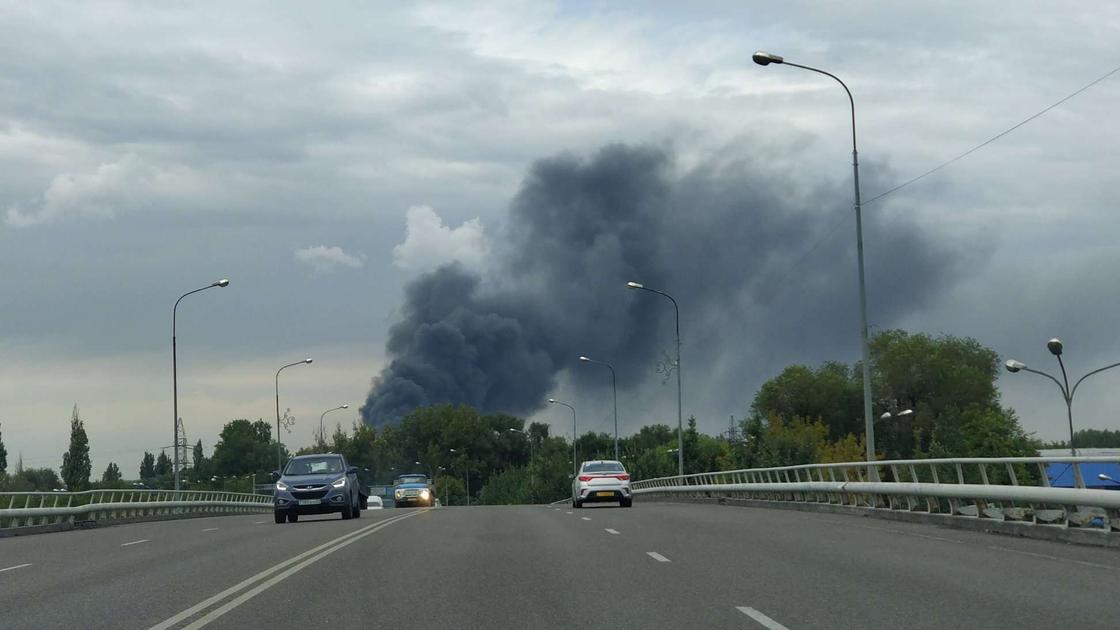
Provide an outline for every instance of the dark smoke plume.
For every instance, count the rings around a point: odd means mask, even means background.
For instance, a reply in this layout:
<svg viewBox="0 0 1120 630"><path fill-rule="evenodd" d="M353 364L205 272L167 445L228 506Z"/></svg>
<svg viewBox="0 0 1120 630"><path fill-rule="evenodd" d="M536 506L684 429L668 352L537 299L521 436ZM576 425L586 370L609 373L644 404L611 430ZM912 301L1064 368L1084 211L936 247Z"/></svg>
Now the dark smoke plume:
<svg viewBox="0 0 1120 630"><path fill-rule="evenodd" d="M734 409L746 409L758 379L782 369L783 361L854 357L858 352L854 249L850 221L844 221L844 236L827 238L805 259L803 253L849 206L848 182L806 188L800 175L746 160L713 161L681 173L663 149L611 145L585 160L567 154L536 162L511 205L508 221L485 279L454 264L426 274L407 287L402 320L391 328L387 349L392 361L375 380L361 413L364 421L376 425L393 424L415 407L439 403L465 403L484 411L527 415L541 407L561 372L575 365L581 352L610 360L618 370L620 390L641 386L666 348L665 326L672 326L672 307L625 290L625 282L635 279L673 294L682 306L686 387L693 397L733 398ZM883 299L871 302L875 325L884 326L921 305L958 277L966 259L929 242L910 221L881 216L866 220L869 287L885 287ZM602 374L583 369L566 373L575 386L602 385Z"/></svg>

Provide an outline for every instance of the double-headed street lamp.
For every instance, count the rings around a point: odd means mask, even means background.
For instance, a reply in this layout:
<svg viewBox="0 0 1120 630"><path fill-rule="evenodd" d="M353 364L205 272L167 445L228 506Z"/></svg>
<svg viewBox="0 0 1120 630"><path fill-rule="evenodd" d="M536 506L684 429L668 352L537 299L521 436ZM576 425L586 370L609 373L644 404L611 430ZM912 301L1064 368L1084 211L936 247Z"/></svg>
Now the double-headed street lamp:
<svg viewBox="0 0 1120 630"><path fill-rule="evenodd" d="M461 454L464 456L465 468L465 482L466 504L469 508L470 503L469 484L469 461L466 457L466 453L460 453L455 448L448 449L450 454Z"/></svg>
<svg viewBox="0 0 1120 630"><path fill-rule="evenodd" d="M551 404L558 404L569 408L572 412L573 430L573 436L572 449L573 453L572 458L573 468L573 474L578 473L578 466L576 454L576 442L577 438L576 429L576 410L572 405L557 400L553 398L549 398L548 401Z"/></svg>
<svg viewBox="0 0 1120 630"><path fill-rule="evenodd" d="M605 362L592 359L586 356L580 356L579 359L582 362L601 365L606 367L610 370L612 378L612 389L614 413L614 457L617 462L619 459L619 449L617 403L617 389L616 374L613 366Z"/></svg>
<svg viewBox="0 0 1120 630"><path fill-rule="evenodd" d="M187 292L177 299L173 308L173 334L172 338L173 360L173 427L174 461L174 478L175 490L180 490L180 478L179 437L179 418L177 410L177 341L176 337L177 317L177 308L181 300L189 295L212 288L219 287L223 288L229 286L229 280L224 278L207 286Z"/></svg>
<svg viewBox="0 0 1120 630"><path fill-rule="evenodd" d="M674 307L676 327L676 370L678 390L678 447L677 451L678 457L678 474L683 476L683 423L682 400L680 338L680 320L678 303L672 296L664 292L647 287L640 283L631 281L627 283L627 287L646 291L660 295L671 301Z"/></svg>
<svg viewBox="0 0 1120 630"><path fill-rule="evenodd" d="M325 411L321 414L320 425L320 438L324 444L325 443L324 420L325 415L329 413L334 411L348 409L349 405L348 404L344 404L339 406Z"/></svg>
<svg viewBox="0 0 1120 630"><path fill-rule="evenodd" d="M882 414L879 418L879 420L887 420L893 417L898 417L898 418L911 416L913 413L912 409L906 409L892 415L889 411Z"/></svg>
<svg viewBox="0 0 1120 630"><path fill-rule="evenodd" d="M758 65L781 64L795 67L818 73L829 77L841 84L848 96L851 108L852 138L852 157L854 192L854 207L856 220L860 313L860 329L862 360L866 454L866 461L871 462L875 460L874 422L872 411L871 383L864 264L861 201L860 190L854 100L850 91L844 82L834 75L823 70L786 61L783 57L760 51L753 54L752 58ZM869 473L872 479L878 478L874 466L869 466Z"/></svg>
<svg viewBox="0 0 1120 630"><path fill-rule="evenodd" d="M1091 371L1083 376L1070 388L1066 371L1062 358L1063 344L1059 339L1053 338L1047 342L1047 348L1058 360L1063 379L1059 381L1052 375L1029 367L1025 364L1014 359L1008 360L1005 364L1006 369L1012 373L1024 371L1044 376L1055 382L1061 391L1065 404L1066 402L1070 437L1069 442L1071 455L1076 457L1072 416L1072 403L1073 397L1078 387L1087 377L1115 367L1120 366L1119 362Z"/></svg>
<svg viewBox="0 0 1120 630"><path fill-rule="evenodd" d="M276 419L277 433L276 437L277 443L278 470L282 473L283 469L282 456L282 445L280 439L280 423L278 379L280 374L284 369L298 365L310 364L314 361L310 357L303 360L285 365L278 369L276 373L275 383L276 401Z"/></svg>

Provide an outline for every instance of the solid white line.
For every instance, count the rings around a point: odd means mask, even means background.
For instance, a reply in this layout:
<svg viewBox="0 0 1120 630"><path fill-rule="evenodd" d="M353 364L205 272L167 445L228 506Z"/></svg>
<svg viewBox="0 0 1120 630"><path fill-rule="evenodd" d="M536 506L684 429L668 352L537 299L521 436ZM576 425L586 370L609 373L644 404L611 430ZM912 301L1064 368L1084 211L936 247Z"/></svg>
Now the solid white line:
<svg viewBox="0 0 1120 630"><path fill-rule="evenodd" d="M24 563L26 564L17 565L1 569L0 568L0 572L10 571L30 566L33 564L29 563Z"/></svg>
<svg viewBox="0 0 1120 630"><path fill-rule="evenodd" d="M149 630L165 630L192 616L220 601L289 566L339 543L351 540L396 522L422 513L427 510L415 511L399 516L395 516L369 525L363 528L344 535L297 555L270 568L260 572L217 594L177 614L154 626Z"/></svg>
<svg viewBox="0 0 1120 630"><path fill-rule="evenodd" d="M130 542L121 544L122 547L127 546L143 543L150 542L148 539L142 539Z"/></svg>
<svg viewBox="0 0 1120 630"><path fill-rule="evenodd" d="M590 521L591 519L588 517L581 517L582 520L586 521Z"/></svg>
<svg viewBox="0 0 1120 630"><path fill-rule="evenodd" d="M212 528L207 528L200 530L203 532L215 531L216 530L220 528L214 527Z"/></svg>
<svg viewBox="0 0 1120 630"><path fill-rule="evenodd" d="M1014 549L998 546L988 546L989 549L997 550L1003 552L1009 552L1061 562L1073 563L1078 565L1115 570L1119 567L1090 562L1064 558L1038 553Z"/></svg>
<svg viewBox="0 0 1120 630"><path fill-rule="evenodd" d="M613 535L618 535L621 533L618 531L610 528L606 528L605 531Z"/></svg>
<svg viewBox="0 0 1120 630"><path fill-rule="evenodd" d="M660 562L670 562L670 560L664 556L656 552L646 552L650 557Z"/></svg>
<svg viewBox="0 0 1120 630"><path fill-rule="evenodd" d="M750 607L741 606L736 608L750 617L763 626L771 630L787 630L789 629L766 615L755 609Z"/></svg>

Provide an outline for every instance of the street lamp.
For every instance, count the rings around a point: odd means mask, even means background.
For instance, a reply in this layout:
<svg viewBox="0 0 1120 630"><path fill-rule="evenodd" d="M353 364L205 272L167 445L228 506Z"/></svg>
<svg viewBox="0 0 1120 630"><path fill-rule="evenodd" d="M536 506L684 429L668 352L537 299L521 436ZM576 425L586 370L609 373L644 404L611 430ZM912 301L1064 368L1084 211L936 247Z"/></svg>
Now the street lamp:
<svg viewBox="0 0 1120 630"><path fill-rule="evenodd" d="M304 360L285 365L278 369L276 373L275 383L276 403L276 413L277 433L276 437L277 443L278 471L282 471L283 467L282 460L282 446L280 440L280 423L279 400L278 380L280 372L287 368L299 365L310 364L314 361L310 358Z"/></svg>
<svg viewBox="0 0 1120 630"><path fill-rule="evenodd" d="M872 403L869 347L863 246L862 213L861 205L854 100L850 91L844 82L834 75L823 70L786 61L783 57L765 52L759 51L751 55L754 62L765 67L772 63L792 66L825 75L837 81L844 89L848 96L851 108L852 136L853 149L852 156L854 195L854 207L856 220L858 273L860 309L860 329L862 362L865 429L866 459L869 463L875 461L874 422L872 412ZM877 479L877 470L873 465L869 465L869 474L872 480Z"/></svg>
<svg viewBox="0 0 1120 630"><path fill-rule="evenodd" d="M882 414L879 418L879 420L886 420L895 417L899 418L908 416L913 415L913 409L906 409L893 415L889 411Z"/></svg>
<svg viewBox="0 0 1120 630"><path fill-rule="evenodd" d="M569 408L572 412L573 428L573 438L572 449L573 453L572 458L573 468L573 474L578 473L578 467L576 451L576 410L572 405L559 401L553 398L549 398L548 401L551 404L558 404Z"/></svg>
<svg viewBox="0 0 1120 630"><path fill-rule="evenodd" d="M528 432L510 427L509 431L525 435L526 438L529 444L531 461L530 462L530 499L532 502L534 495L535 478L534 471L534 464L535 460L533 442L531 436Z"/></svg>
<svg viewBox="0 0 1120 630"><path fill-rule="evenodd" d="M1112 477L1104 473L1098 473L1098 479L1102 481L1108 481L1118 485L1120 485L1120 481L1118 481Z"/></svg>
<svg viewBox="0 0 1120 630"><path fill-rule="evenodd" d="M470 503L469 486L469 461L466 460L466 456L464 452L465 472L465 482L466 500L466 504L469 508ZM448 451L453 454L459 453L456 449L452 448Z"/></svg>
<svg viewBox="0 0 1120 630"><path fill-rule="evenodd" d="M605 362L592 359L586 356L580 356L579 359L582 362L606 366L610 370L612 378L612 386L614 413L614 449L615 461L619 460L618 422L617 407L617 391L616 374L613 366Z"/></svg>
<svg viewBox="0 0 1120 630"><path fill-rule="evenodd" d="M175 490L180 490L180 462L178 445L179 441L179 417L177 411L177 342L176 338L177 316L177 308L181 300L189 295L212 288L219 287L223 288L229 285L229 279L222 279L207 286L185 293L176 300L173 309L173 334L172 338L173 360L173 444L175 444L174 453L174 476Z"/></svg>
<svg viewBox="0 0 1120 630"><path fill-rule="evenodd" d="M634 289L646 291L660 295L671 301L674 307L676 326L676 367L678 391L678 474L683 476L683 425L681 371L680 338L680 326L679 307L677 301L670 295L661 291L647 287L640 283L631 281L627 283L627 287Z"/></svg>
<svg viewBox="0 0 1120 630"><path fill-rule="evenodd" d="M337 410L341 410L348 409L349 405L344 403L343 405L327 410L321 414L320 425L320 438L324 444L325 443L324 418L326 414Z"/></svg>
<svg viewBox="0 0 1120 630"><path fill-rule="evenodd" d="M1024 371L1047 377L1059 387L1067 407L1067 415L1070 436L1069 441L1072 456L1077 456L1074 444L1074 433L1072 417L1072 401L1078 387L1087 377L1115 367L1120 366L1119 362L1089 372L1076 381L1071 389L1062 357L1063 345L1059 339L1053 338L1047 342L1047 349L1058 359L1063 378L1060 382L1052 375L1029 367L1025 364L1013 359L1009 360L1004 364L1007 371L1013 373Z"/></svg>

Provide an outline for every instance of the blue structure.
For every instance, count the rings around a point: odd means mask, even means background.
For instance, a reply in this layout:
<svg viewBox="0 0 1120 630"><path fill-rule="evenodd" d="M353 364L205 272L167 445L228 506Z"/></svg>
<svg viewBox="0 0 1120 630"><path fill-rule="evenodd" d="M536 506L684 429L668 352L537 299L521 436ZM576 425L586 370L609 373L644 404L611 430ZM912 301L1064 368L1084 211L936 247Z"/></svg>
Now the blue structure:
<svg viewBox="0 0 1120 630"><path fill-rule="evenodd" d="M1120 467L1120 463L1081 463L1080 468L1085 487L1090 489L1111 490L1120 491ZM1046 472L1051 487L1073 488L1075 486L1074 479L1074 473L1072 465L1067 463L1054 463L1046 465ZM1098 475L1102 473L1118 481L1101 480Z"/></svg>

